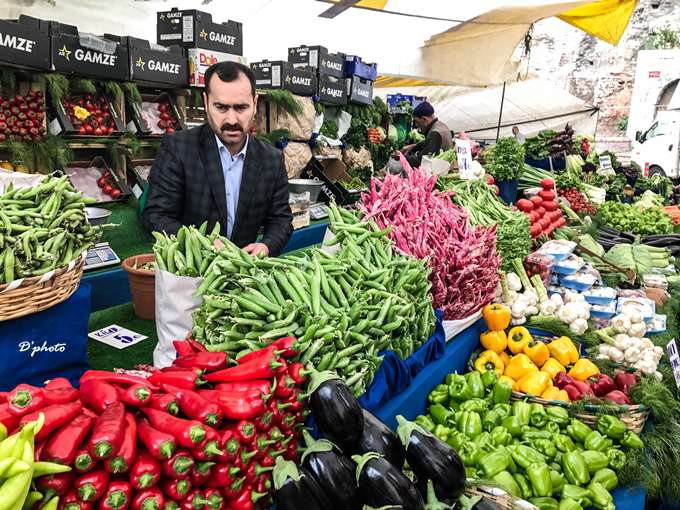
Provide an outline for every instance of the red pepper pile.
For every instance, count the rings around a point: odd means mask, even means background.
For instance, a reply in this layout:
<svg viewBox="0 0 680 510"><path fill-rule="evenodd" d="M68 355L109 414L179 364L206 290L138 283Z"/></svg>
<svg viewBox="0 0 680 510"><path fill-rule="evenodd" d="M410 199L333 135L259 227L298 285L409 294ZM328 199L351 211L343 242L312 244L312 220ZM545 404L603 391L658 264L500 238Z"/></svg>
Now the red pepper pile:
<svg viewBox="0 0 680 510"><path fill-rule="evenodd" d="M589 377L586 382L577 381L559 371L555 380L555 384L560 390L564 389L568 394L570 401L582 401L584 396L589 395L594 396L587 402L595 404L601 401L610 401L617 404L624 404L633 405L633 403L628 397L628 389L638 382L637 377L633 374L624 373L616 375L614 379L605 374L596 374Z"/></svg>
<svg viewBox="0 0 680 510"><path fill-rule="evenodd" d="M297 461L303 423L309 414L305 395L296 387L306 379L307 373L299 363L287 365L285 358L295 356L292 337L273 342L268 348L243 356L236 366L229 367L226 352L211 353L195 341L175 342L179 356L170 367L150 373L148 377L89 370L80 380L80 390L72 388L66 379L55 379L42 388L22 384L10 392L0 395L0 424L12 435L23 424L35 420L41 411L45 416L45 424L36 438L35 459L74 467L71 472L37 478L36 486L45 496L31 508L39 510L54 496L60 496L58 510L146 510L250 510L265 508L272 486L270 473L277 457Z"/></svg>

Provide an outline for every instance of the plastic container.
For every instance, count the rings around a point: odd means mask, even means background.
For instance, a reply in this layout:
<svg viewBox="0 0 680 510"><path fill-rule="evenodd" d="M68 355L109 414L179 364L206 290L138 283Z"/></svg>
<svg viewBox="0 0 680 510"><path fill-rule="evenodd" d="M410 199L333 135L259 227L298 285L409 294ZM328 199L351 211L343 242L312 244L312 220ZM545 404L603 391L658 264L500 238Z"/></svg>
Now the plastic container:
<svg viewBox="0 0 680 510"><path fill-rule="evenodd" d="M642 282L642 286L646 288L656 288L661 289L665 291L668 287L668 283L667 279L665 275L647 274L643 275Z"/></svg>
<svg viewBox="0 0 680 510"><path fill-rule="evenodd" d="M590 312L591 316L592 316L603 319L611 319L615 314L615 312L610 312L594 310L591 309Z"/></svg>
<svg viewBox="0 0 680 510"><path fill-rule="evenodd" d="M667 328L667 319L666 315L656 315L652 321L652 325L651 323L650 326L651 328L653 324L656 329L652 330L648 330L646 334L660 334L665 332ZM663 325L662 328L656 327L656 323L658 319L659 320L661 321Z"/></svg>
<svg viewBox="0 0 680 510"><path fill-rule="evenodd" d="M586 282L582 282L571 279L567 277L561 277L560 281L563 286L573 290L576 290L580 292L587 290L592 287L596 280L594 276L588 275L585 276L589 276L590 283Z"/></svg>
<svg viewBox="0 0 680 510"><path fill-rule="evenodd" d="M557 262L554 267L553 271L558 274L563 275L570 275L575 273L583 267L585 263L583 259L571 253L563 260Z"/></svg>
<svg viewBox="0 0 680 510"><path fill-rule="evenodd" d="M536 253L546 254L555 257L555 259L559 261L564 260L576 247L576 242L559 239L561 240L551 240L544 244Z"/></svg>
<svg viewBox="0 0 680 510"><path fill-rule="evenodd" d="M523 262L523 266L530 278L535 275L539 275L545 286L550 285L551 279L556 262L555 258L549 255L534 253L526 257Z"/></svg>
<svg viewBox="0 0 680 510"><path fill-rule="evenodd" d="M616 298L616 290L612 289L611 297L596 296L590 295L584 292L584 297L586 301L591 304L602 305L607 305L613 302ZM587 292L593 289L589 289Z"/></svg>
<svg viewBox="0 0 680 510"><path fill-rule="evenodd" d="M616 313L618 314L622 313L624 307L629 306L635 306L643 313L644 321L649 322L653 320L656 314L656 304L654 301L647 298L619 298L617 302ZM650 316L648 308L651 308L652 312Z"/></svg>

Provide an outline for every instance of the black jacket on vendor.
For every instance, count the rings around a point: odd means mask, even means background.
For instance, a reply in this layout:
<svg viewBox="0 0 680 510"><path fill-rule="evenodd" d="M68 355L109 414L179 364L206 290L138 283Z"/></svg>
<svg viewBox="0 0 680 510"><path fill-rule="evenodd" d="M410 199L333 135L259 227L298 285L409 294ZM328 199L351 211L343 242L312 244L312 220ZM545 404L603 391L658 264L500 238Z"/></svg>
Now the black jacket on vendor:
<svg viewBox="0 0 680 510"><path fill-rule="evenodd" d="M414 168L421 166L423 156L438 155L441 150L445 152L454 148L453 139L450 129L444 124L436 118L424 131L425 140L417 143L414 148L409 154L405 156L409 164Z"/></svg>

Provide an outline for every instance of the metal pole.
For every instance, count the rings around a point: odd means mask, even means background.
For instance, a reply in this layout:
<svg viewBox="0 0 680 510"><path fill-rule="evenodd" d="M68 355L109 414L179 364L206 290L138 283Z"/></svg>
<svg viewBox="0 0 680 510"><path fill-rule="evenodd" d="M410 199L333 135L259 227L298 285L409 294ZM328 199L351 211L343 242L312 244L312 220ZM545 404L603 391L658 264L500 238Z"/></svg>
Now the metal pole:
<svg viewBox="0 0 680 510"><path fill-rule="evenodd" d="M502 116L504 100L505 89L506 87L506 82L504 82L503 87L501 103L500 109L499 116L497 131L496 142L498 142L501 125Z"/></svg>

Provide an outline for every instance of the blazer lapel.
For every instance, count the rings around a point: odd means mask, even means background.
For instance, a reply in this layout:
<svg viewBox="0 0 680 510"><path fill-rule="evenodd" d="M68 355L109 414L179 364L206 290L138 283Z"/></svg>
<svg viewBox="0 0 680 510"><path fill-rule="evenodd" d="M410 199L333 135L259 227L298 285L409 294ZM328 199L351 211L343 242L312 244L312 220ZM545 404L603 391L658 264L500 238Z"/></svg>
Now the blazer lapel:
<svg viewBox="0 0 680 510"><path fill-rule="evenodd" d="M260 176L260 166L259 149L249 133L248 149L245 158L238 203L232 234L232 239L234 239L257 186Z"/></svg>
<svg viewBox="0 0 680 510"><path fill-rule="evenodd" d="M227 209L225 185L224 175L221 161L214 133L208 124L205 124L200 138L200 142L204 149L199 151L208 179L221 219L220 223L226 227L227 215Z"/></svg>

